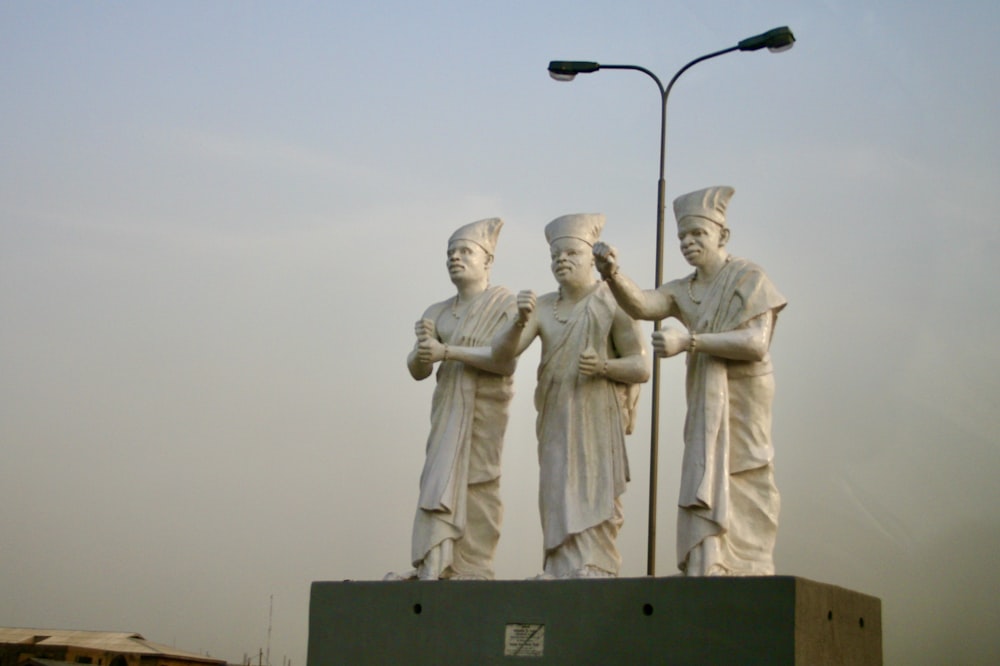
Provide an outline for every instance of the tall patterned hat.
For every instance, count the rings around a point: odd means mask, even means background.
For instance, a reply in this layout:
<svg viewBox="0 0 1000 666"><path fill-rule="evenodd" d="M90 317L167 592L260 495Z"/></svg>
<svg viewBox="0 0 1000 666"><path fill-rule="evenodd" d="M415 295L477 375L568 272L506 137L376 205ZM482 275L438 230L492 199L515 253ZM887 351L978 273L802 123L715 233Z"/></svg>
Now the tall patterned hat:
<svg viewBox="0 0 1000 666"><path fill-rule="evenodd" d="M581 213L561 216L548 224L545 228L546 241L550 244L560 238L569 237L581 240L592 246L598 241L605 222L605 217L602 213L585 214Z"/></svg>
<svg viewBox="0 0 1000 666"><path fill-rule="evenodd" d="M494 254L500 230L503 224L502 219L493 217L481 220L464 225L455 231L449 239L448 245L457 240L467 240L475 243L480 246L490 255Z"/></svg>
<svg viewBox="0 0 1000 666"><path fill-rule="evenodd" d="M685 217L699 217L707 219L725 228L727 224L726 219L726 211L729 201L735 192L734 188L727 186L714 186L682 195L674 200L673 204L675 216L678 223Z"/></svg>

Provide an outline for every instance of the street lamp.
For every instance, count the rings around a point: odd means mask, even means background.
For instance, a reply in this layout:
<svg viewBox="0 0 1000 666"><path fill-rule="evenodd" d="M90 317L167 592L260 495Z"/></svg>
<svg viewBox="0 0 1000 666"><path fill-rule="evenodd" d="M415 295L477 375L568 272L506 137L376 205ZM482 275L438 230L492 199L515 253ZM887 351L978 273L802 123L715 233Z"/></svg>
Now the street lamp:
<svg viewBox="0 0 1000 666"><path fill-rule="evenodd" d="M551 77L558 81L572 81L577 74L590 73L607 69L632 70L644 73L656 83L661 96L660 154L659 169L657 213L655 283L657 289L663 282L663 249L665 196L666 112L670 91L679 77L695 64L733 51L755 51L765 48L772 52L780 52L790 49L796 40L789 27L779 27L740 41L737 45L701 56L689 62L676 72L665 88L654 73L645 68L633 65L605 65L589 61L550 61L548 69ZM660 377L658 360L654 355L651 384L650 480L647 558L647 575L655 576L656 510L657 492ZM654 332L660 330L660 321L655 321Z"/></svg>

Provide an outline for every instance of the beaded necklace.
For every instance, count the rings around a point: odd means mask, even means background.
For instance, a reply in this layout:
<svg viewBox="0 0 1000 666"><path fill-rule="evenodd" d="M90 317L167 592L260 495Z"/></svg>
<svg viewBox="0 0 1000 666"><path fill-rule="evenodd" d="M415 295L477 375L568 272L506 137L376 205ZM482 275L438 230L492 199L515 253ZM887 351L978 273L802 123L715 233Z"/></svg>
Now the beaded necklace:
<svg viewBox="0 0 1000 666"><path fill-rule="evenodd" d="M564 324L568 322L569 318L561 318L558 311L559 305L562 300L562 288L559 286L557 299L554 300L552 309L554 318L558 323Z"/></svg>
<svg viewBox="0 0 1000 666"><path fill-rule="evenodd" d="M690 300L696 305L700 305L702 301L695 298L692 287L693 283L697 276L697 269L690 275L687 282L687 289ZM731 261L733 255L729 255L724 261L723 268ZM712 282L715 280L722 268L713 277Z"/></svg>

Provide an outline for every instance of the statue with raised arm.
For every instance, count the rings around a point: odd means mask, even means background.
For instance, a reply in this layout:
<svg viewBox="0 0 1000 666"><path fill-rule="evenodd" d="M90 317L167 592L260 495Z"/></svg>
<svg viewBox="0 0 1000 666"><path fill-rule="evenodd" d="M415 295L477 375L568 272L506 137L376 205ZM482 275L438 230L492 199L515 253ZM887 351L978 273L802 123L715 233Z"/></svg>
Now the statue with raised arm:
<svg viewBox="0 0 1000 666"><path fill-rule="evenodd" d="M406 361L413 379L424 380L437 368L437 382L432 400L431 425L412 535L411 559L414 570L402 575L389 573L385 580L493 579L493 560L500 533L502 507L499 491L501 450L507 422L515 361L494 361L490 342L501 326L516 316L516 298L503 287L490 286L489 277L502 220L492 217L463 226L452 234L447 245L447 268L457 294L428 308L415 326L416 342Z"/></svg>
<svg viewBox="0 0 1000 666"><path fill-rule="evenodd" d="M543 578L617 577L622 561L615 541L624 520L620 498L629 478L625 444L626 431L630 432L639 386L649 375L648 361L637 323L618 307L606 285L596 279L592 249L605 223L603 214L581 214L559 217L546 226L545 233L551 251L551 268L559 289L538 298L529 290L517 294L518 315L499 333L492 346L497 362L510 362L540 336L542 347L535 398L540 479L539 500L544 542Z"/></svg>
<svg viewBox="0 0 1000 666"><path fill-rule="evenodd" d="M759 266L728 254L725 247L730 235L725 213L734 188L717 186L686 194L673 201L681 253L695 272L653 290L642 290L620 271L615 249L601 242L593 248L597 266L621 307L635 318L649 320L678 319L686 328L667 328L653 334L655 352L668 358L687 351L687 409L677 531L677 565L686 576L725 575L772 575L780 497L774 479L771 425L774 382L769 350L778 314L787 303Z"/></svg>

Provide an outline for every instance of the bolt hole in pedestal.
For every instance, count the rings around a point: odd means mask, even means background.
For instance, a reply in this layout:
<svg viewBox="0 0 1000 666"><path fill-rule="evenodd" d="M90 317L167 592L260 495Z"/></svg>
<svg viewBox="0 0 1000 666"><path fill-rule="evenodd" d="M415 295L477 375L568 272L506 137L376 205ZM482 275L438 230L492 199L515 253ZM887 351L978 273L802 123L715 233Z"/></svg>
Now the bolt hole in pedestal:
<svg viewBox="0 0 1000 666"><path fill-rule="evenodd" d="M643 605L642 611L645 616L649 616L653 615L654 610L652 605L648 603Z"/></svg>
<svg viewBox="0 0 1000 666"><path fill-rule="evenodd" d="M422 613L422 605L418 603L413 605L413 613L418 615Z"/></svg>
<svg viewBox="0 0 1000 666"><path fill-rule="evenodd" d="M865 625L865 621L863 617L860 617L858 621L859 627L859 628L863 629ZM833 617L833 613L832 610L828 612L827 617L828 621L832 621Z"/></svg>

